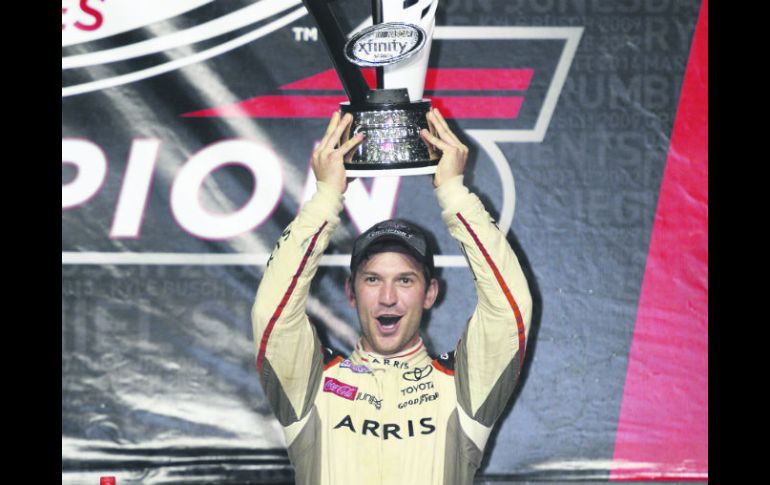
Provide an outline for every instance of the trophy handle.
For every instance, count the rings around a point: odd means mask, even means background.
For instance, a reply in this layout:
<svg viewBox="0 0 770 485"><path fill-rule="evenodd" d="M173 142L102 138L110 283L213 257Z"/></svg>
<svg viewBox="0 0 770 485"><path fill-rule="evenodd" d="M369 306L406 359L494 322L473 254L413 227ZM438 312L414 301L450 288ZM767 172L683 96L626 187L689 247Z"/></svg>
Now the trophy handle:
<svg viewBox="0 0 770 485"><path fill-rule="evenodd" d="M333 0L302 0L307 10L315 20L321 33L321 37L349 100L356 105L365 101L370 90L359 68L348 61L344 55L344 48L347 40L337 20L329 6Z"/></svg>

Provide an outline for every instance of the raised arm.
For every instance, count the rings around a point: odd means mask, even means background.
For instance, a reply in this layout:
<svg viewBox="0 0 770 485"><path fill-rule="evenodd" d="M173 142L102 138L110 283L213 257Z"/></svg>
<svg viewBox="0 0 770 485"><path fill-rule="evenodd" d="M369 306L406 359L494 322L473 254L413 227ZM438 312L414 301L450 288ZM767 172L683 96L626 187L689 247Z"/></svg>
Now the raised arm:
<svg viewBox="0 0 770 485"><path fill-rule="evenodd" d="M532 312L532 301L527 282L515 254L478 197L463 185L463 173L468 150L456 137L438 112L431 112L428 117L436 132L436 136L423 131L423 138L443 151L434 181L436 195L450 233L460 244L469 262L476 287L478 303L458 344L455 355L455 376L459 404L466 417L482 425L481 433L485 442L489 429L502 412L514 389L523 361Z"/></svg>
<svg viewBox="0 0 770 485"><path fill-rule="evenodd" d="M252 321L257 357L256 363L262 384L275 414L281 424L287 426L301 419L309 410L323 370L320 342L305 313L305 308L309 287L332 232L338 224L346 182L342 156L361 141L361 137L353 138L340 147L336 146L343 131L352 120L348 117L342 118L335 112L322 140L313 154L311 164L318 181L316 194L303 207L297 216L283 232L271 255L258 289L252 311Z"/></svg>

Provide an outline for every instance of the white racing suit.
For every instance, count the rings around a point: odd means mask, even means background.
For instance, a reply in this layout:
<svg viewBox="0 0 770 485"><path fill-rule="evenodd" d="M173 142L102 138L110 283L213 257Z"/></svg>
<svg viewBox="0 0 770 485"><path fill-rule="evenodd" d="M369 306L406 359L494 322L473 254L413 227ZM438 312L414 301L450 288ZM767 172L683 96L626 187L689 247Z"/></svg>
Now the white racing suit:
<svg viewBox="0 0 770 485"><path fill-rule="evenodd" d="M283 428L297 484L348 485L471 484L493 425L503 411L517 383L530 324L532 303L528 286L516 256L476 195L469 192L458 175L435 190L448 231L460 244L470 264L479 301L455 350L436 358L429 356L422 342L389 358L365 352L359 344L347 358L323 347L304 311L309 286L342 210L342 194L320 181L317 192L283 233L272 254L256 296L252 314L259 377L275 415Z"/></svg>

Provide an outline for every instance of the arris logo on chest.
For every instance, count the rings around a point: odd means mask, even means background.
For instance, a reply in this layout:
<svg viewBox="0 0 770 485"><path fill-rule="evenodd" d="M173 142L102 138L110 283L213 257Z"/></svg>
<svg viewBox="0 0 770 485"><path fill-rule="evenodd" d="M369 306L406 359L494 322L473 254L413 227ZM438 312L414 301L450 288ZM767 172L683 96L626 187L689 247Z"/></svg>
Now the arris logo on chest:
<svg viewBox="0 0 770 485"><path fill-rule="evenodd" d="M392 436L398 439L413 437L417 434L424 435L432 434L436 430L435 426L431 424L433 417L427 417L419 419L419 429L413 420L408 420L405 427L395 423L381 423L377 421L367 419L363 420L361 426L357 428L354 424L350 415L346 415L333 429L337 429L346 428L354 433L360 433L363 435L369 435L386 440Z"/></svg>

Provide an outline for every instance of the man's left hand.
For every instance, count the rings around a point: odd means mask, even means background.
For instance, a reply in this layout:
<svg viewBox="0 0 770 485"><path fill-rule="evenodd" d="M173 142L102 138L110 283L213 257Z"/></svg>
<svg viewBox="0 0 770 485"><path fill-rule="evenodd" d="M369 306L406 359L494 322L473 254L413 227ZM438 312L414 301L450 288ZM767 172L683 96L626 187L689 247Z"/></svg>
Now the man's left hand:
<svg viewBox="0 0 770 485"><path fill-rule="evenodd" d="M421 130L420 134L424 141L429 143L442 151L442 155L437 167L433 180L434 186L438 187L445 181L450 179L455 176L463 174L469 151L468 147L463 144L450 129L446 121L438 110L434 108L426 114L429 126L432 127L438 136L434 136L426 129Z"/></svg>

